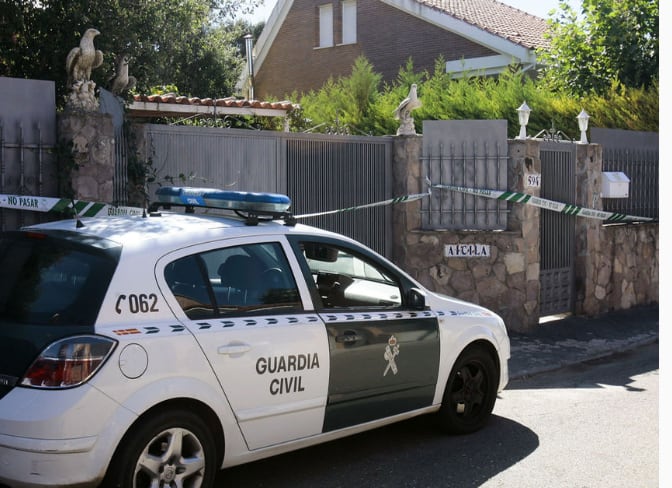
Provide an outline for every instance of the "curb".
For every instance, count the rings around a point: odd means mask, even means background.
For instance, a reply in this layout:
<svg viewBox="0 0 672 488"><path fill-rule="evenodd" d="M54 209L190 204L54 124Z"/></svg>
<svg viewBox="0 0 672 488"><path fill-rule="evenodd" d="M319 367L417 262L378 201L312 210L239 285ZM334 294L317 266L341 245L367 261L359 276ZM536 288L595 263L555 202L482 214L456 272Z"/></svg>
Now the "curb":
<svg viewBox="0 0 672 488"><path fill-rule="evenodd" d="M592 361L606 358L614 355L632 350L659 342L659 338L657 334L655 337L650 337L611 348L596 352L587 356L563 361L563 360L545 365L531 368L524 369L515 373L509 370L509 381L525 379L529 377L562 369L568 367L586 363Z"/></svg>

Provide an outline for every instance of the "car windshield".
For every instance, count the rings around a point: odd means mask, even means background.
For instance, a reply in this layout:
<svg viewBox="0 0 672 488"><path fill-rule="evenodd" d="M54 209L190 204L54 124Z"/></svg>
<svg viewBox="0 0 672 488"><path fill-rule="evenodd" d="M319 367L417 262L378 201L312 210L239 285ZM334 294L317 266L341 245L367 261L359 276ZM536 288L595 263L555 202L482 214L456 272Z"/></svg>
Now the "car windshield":
<svg viewBox="0 0 672 488"><path fill-rule="evenodd" d="M0 268L2 275L0 282L0 323L60 326L80 326L93 325L118 260L119 247L101 239L86 237L86 244L79 238L35 232L13 232L0 235Z"/></svg>

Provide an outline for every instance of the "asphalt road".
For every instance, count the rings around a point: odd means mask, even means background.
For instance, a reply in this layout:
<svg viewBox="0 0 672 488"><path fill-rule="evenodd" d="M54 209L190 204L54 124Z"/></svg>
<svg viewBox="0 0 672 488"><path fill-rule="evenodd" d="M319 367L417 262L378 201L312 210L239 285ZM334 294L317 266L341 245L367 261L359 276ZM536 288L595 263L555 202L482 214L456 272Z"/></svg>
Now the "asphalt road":
<svg viewBox="0 0 672 488"><path fill-rule="evenodd" d="M422 417L329 443L226 470L219 474L217 486L291 488L340 487L346 488L447 487L494 487L537 488L546 486L555 488L608 487L646 488L658 486L658 344L602 360L511 383L498 399L493 416L486 428L476 434L454 437L440 434L431 417Z"/></svg>

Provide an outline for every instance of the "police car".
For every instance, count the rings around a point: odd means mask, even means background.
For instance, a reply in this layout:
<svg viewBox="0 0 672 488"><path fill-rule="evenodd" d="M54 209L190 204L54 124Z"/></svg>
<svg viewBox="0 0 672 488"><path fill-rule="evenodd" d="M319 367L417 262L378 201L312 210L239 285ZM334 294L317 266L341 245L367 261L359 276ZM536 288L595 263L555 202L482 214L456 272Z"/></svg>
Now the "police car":
<svg viewBox="0 0 672 488"><path fill-rule="evenodd" d="M344 236L298 224L289 212L290 199L283 195L182 188L160 188L158 203L143 216L74 219L43 224L0 234L0 486L13 488L29 486L211 487L219 469L320 443L423 414L435 414L438 426L451 433L469 433L482 427L490 416L498 393L508 382L509 341L502 318L482 307L432 293L374 251Z"/></svg>

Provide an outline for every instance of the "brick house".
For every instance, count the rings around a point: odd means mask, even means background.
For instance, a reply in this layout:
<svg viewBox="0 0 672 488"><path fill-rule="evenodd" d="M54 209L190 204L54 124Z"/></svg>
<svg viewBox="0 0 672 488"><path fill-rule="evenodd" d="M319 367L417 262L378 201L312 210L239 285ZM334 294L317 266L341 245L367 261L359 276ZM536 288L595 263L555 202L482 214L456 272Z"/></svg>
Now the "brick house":
<svg viewBox="0 0 672 488"><path fill-rule="evenodd" d="M434 71L435 60L441 55L446 61L446 72L458 75L465 71L496 75L512 63L518 63L526 70L534 70L536 63L535 49L545 45L546 20L493 0L279 0L254 48L254 96L259 99L283 98L295 90L302 92L320 88L329 78L350 75L354 59L363 54L385 81L393 81L408 58L412 57L415 69ZM244 96L248 95L249 78L247 68L238 84Z"/></svg>

